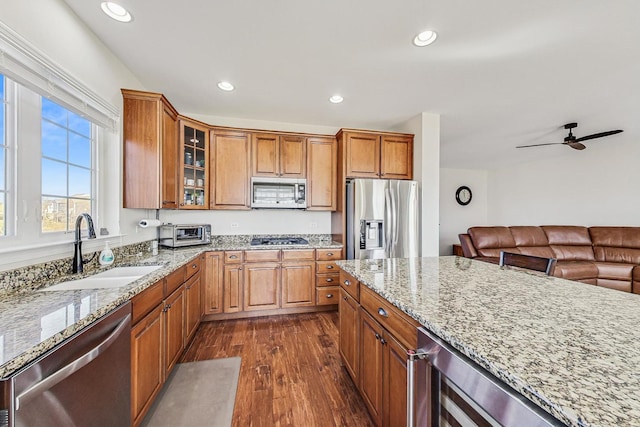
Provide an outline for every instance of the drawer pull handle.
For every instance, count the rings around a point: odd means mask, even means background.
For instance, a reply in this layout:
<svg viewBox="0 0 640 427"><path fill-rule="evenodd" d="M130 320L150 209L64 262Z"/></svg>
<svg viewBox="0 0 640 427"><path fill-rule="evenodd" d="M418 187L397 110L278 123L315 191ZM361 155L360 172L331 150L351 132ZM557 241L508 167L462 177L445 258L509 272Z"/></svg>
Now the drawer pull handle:
<svg viewBox="0 0 640 427"><path fill-rule="evenodd" d="M230 255L229 258L232 259L237 259L237 256L235 255Z"/></svg>
<svg viewBox="0 0 640 427"><path fill-rule="evenodd" d="M328 269L332 269L335 267L332 265L327 265L326 268Z"/></svg>
<svg viewBox="0 0 640 427"><path fill-rule="evenodd" d="M333 278L328 278L327 277L326 282L333 282Z"/></svg>
<svg viewBox="0 0 640 427"><path fill-rule="evenodd" d="M333 294L328 294L327 293L326 298L332 298L333 296Z"/></svg>
<svg viewBox="0 0 640 427"><path fill-rule="evenodd" d="M197 264L193 264L192 267L194 269L198 268L197 267Z"/></svg>
<svg viewBox="0 0 640 427"><path fill-rule="evenodd" d="M383 308L379 307L378 309L378 313L379 315L384 317L388 317L388 314Z"/></svg>
<svg viewBox="0 0 640 427"><path fill-rule="evenodd" d="M335 254L331 253L327 253L327 256L332 256Z"/></svg>
<svg viewBox="0 0 640 427"><path fill-rule="evenodd" d="M351 283L348 279L344 281L344 283L346 286L350 286Z"/></svg>

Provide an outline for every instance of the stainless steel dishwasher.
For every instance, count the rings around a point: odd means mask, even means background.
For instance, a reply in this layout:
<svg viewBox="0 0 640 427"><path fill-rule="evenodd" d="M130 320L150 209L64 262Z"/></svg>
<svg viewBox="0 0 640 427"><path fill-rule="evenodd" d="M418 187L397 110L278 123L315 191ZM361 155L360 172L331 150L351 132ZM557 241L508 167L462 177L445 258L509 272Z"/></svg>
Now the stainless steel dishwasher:
<svg viewBox="0 0 640 427"><path fill-rule="evenodd" d="M106 315L95 323L62 343L11 377L0 383L2 402L0 410L0 426L18 427L39 426L130 426L130 350L131 306L128 302Z"/></svg>

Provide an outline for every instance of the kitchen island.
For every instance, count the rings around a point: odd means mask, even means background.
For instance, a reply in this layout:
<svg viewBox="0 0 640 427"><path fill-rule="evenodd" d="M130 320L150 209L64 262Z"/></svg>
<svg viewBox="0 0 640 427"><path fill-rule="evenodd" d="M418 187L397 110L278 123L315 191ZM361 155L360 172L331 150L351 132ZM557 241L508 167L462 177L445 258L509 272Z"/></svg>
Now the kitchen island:
<svg viewBox="0 0 640 427"><path fill-rule="evenodd" d="M452 257L338 261L340 267L480 366L560 421L570 426L640 426L640 296L542 275L537 273L451 256Z"/></svg>

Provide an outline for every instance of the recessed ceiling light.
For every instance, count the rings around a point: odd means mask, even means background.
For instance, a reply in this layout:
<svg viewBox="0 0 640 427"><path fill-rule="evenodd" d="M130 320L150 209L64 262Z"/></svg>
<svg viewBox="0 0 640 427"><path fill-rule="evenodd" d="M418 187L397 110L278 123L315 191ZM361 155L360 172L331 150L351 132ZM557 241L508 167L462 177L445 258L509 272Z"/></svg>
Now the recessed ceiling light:
<svg viewBox="0 0 640 427"><path fill-rule="evenodd" d="M227 91L231 91L235 89L234 85L226 81L220 81L217 86L222 90Z"/></svg>
<svg viewBox="0 0 640 427"><path fill-rule="evenodd" d="M338 94L331 96L329 99L330 102L336 104L343 102L344 98L340 95L336 95Z"/></svg>
<svg viewBox="0 0 640 427"><path fill-rule="evenodd" d="M431 30L427 30L420 33L413 38L413 43L415 46L422 47L432 44L437 38L437 33Z"/></svg>
<svg viewBox="0 0 640 427"><path fill-rule="evenodd" d="M132 20L132 16L125 8L118 4L113 2L102 2L101 5L103 12L113 19L122 22L129 22Z"/></svg>

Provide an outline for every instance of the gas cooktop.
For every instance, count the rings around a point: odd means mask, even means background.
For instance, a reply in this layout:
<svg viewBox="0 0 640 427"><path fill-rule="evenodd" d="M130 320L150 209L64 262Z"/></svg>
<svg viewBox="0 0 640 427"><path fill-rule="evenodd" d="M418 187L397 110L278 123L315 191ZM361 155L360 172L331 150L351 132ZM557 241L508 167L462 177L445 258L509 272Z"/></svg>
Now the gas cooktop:
<svg viewBox="0 0 640 427"><path fill-rule="evenodd" d="M253 238L251 241L251 245L306 245L309 243L306 239L298 237L267 237L263 238Z"/></svg>

